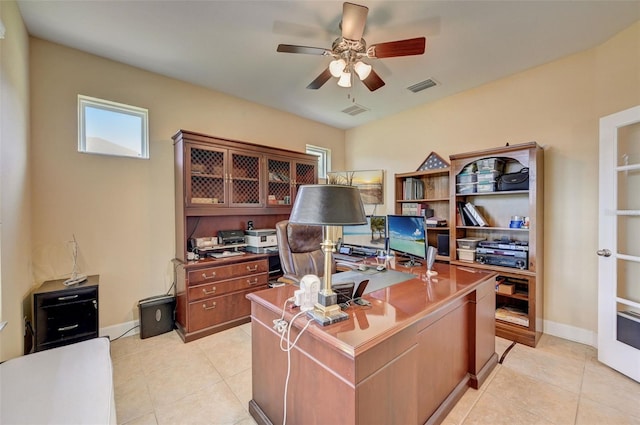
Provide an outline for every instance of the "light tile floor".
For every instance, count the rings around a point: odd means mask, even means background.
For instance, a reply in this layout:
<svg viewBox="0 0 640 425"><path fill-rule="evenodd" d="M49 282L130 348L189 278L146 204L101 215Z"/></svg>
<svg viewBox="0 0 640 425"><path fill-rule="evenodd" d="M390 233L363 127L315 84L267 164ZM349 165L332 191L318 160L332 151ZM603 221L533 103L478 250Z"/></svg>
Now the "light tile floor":
<svg viewBox="0 0 640 425"><path fill-rule="evenodd" d="M248 403L251 398L251 333L250 323L185 344L174 331L143 340L137 335L113 341L111 346L118 423L130 425L223 424L255 425L247 410ZM544 334L536 349L518 344L509 352L502 364L497 366L480 390L469 389L444 421L443 425L502 424L590 424L597 425L640 424L640 384L597 362L596 349ZM512 342L496 337L496 351L500 356Z"/></svg>

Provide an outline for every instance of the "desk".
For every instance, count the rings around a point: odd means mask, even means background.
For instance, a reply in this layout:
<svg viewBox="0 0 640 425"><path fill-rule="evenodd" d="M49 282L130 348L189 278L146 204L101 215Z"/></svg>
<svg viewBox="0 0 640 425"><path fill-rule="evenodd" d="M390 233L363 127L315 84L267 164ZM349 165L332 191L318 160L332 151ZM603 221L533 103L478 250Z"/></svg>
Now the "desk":
<svg viewBox="0 0 640 425"><path fill-rule="evenodd" d="M466 386L479 387L497 363L495 348L495 272L437 263L435 269L439 274L428 279L424 269L396 267L396 270L417 274L408 280L365 294L364 298L371 303L370 307L352 306L345 311L350 315L348 320L324 327L312 322L291 352L291 371L287 395L287 424L415 424L440 423L463 394ZM282 423L284 386L287 372L287 354L279 349L280 335L273 328L273 320L281 317L285 301L293 295L295 287L286 286L255 292L247 295L251 303L252 333L252 399L249 403L249 411L258 424ZM291 332L293 342L308 319L299 318L295 322ZM299 310L286 307L284 317L288 322Z"/></svg>

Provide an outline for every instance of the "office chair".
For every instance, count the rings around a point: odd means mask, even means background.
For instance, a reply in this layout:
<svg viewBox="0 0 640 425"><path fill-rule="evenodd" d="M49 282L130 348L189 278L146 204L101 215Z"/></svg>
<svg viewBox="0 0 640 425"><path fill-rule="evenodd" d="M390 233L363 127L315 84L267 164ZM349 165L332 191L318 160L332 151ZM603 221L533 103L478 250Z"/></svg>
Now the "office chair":
<svg viewBox="0 0 640 425"><path fill-rule="evenodd" d="M322 226L317 226L303 225L291 223L287 220L276 223L276 234L283 276L278 279L279 282L298 285L302 277L307 274L312 274L322 278L324 274L324 253L321 248L322 238ZM332 266L332 273L335 273L335 261Z"/></svg>

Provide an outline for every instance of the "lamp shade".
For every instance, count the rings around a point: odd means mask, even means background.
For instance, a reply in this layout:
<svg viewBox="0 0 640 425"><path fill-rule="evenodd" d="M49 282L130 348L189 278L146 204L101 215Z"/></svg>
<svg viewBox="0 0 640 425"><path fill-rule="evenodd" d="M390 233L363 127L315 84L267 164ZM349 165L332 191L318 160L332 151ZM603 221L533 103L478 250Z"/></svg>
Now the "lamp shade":
<svg viewBox="0 0 640 425"><path fill-rule="evenodd" d="M358 188L353 186L337 185L302 185L298 190L289 220L292 223L312 225L322 225L333 226L366 224L366 216Z"/></svg>

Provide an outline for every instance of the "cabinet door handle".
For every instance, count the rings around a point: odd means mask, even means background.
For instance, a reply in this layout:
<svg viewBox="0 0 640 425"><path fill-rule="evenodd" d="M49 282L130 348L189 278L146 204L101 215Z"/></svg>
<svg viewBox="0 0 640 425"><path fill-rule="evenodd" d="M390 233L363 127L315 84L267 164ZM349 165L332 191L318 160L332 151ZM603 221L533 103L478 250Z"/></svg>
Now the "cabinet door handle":
<svg viewBox="0 0 640 425"><path fill-rule="evenodd" d="M77 328L79 325L80 324L76 324L72 325L59 328L58 329L59 332L72 330L73 329Z"/></svg>
<svg viewBox="0 0 640 425"><path fill-rule="evenodd" d="M248 281L246 281L248 285L254 285L258 283L258 278L254 278L252 281L248 279L246 280Z"/></svg>
<svg viewBox="0 0 640 425"><path fill-rule="evenodd" d="M216 289L215 285L210 291L206 291L208 290L205 288L202 289L203 293L206 295L215 294L216 290Z"/></svg>
<svg viewBox="0 0 640 425"><path fill-rule="evenodd" d="M256 267L251 268L250 266L246 266L247 271L252 272L254 272L258 270L258 265L254 266Z"/></svg>
<svg viewBox="0 0 640 425"><path fill-rule="evenodd" d="M64 301L73 299L78 298L79 295L77 294L73 295L58 297L59 302L60 301Z"/></svg>
<svg viewBox="0 0 640 425"><path fill-rule="evenodd" d="M211 310L216 308L216 302L213 302L211 306L209 307L208 308L206 304L207 303L203 304L203 310Z"/></svg>
<svg viewBox="0 0 640 425"><path fill-rule="evenodd" d="M212 272L211 276L207 276L205 271L203 274L202 272L202 278L204 279L211 278L215 278L216 274L215 270L214 272Z"/></svg>

